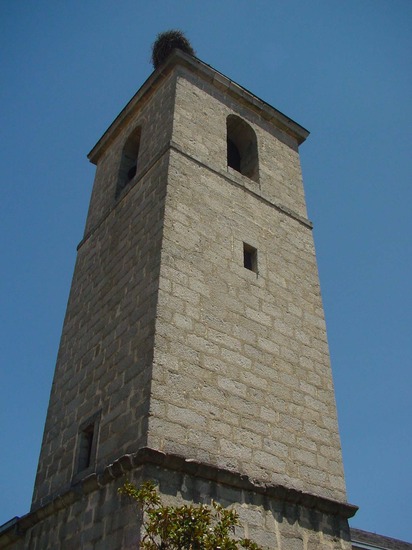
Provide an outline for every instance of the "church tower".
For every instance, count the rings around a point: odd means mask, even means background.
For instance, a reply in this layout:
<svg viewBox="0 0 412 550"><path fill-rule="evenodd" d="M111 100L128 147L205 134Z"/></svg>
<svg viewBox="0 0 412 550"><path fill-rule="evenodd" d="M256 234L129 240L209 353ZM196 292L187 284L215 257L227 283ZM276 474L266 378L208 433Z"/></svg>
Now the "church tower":
<svg viewBox="0 0 412 550"><path fill-rule="evenodd" d="M139 530L131 506L116 494L126 475L131 480L155 479L167 500L209 502L211 498L237 508L245 534L268 549L343 549L351 547L347 520L357 509L347 503L331 372L311 225L307 216L297 147L309 136L305 129L216 70L192 56L176 49L142 86L88 155L97 169L83 240L80 245L64 324L38 468L31 512L19 521L21 547L35 550L66 548L123 550L135 548Z"/></svg>

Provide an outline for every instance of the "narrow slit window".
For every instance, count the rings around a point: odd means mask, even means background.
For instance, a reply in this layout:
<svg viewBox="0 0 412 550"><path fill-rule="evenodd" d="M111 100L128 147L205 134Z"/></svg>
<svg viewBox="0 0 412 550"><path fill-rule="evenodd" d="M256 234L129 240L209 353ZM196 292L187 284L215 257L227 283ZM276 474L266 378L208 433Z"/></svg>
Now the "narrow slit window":
<svg viewBox="0 0 412 550"><path fill-rule="evenodd" d="M86 474L90 472L94 469L97 455L97 446L101 413L99 410L80 425L77 440L77 446L76 457L74 467L73 481L78 481Z"/></svg>
<svg viewBox="0 0 412 550"><path fill-rule="evenodd" d="M79 449L78 468L78 472L85 470L90 466L92 462L94 437L94 424L92 424L83 429L80 433Z"/></svg>
<svg viewBox="0 0 412 550"><path fill-rule="evenodd" d="M245 243L243 243L243 257L244 267L247 269L256 273L258 272L257 267L257 249Z"/></svg>
<svg viewBox="0 0 412 550"><path fill-rule="evenodd" d="M140 144L141 128L137 127L129 136L126 141L123 148L119 171L118 180L116 188L116 198L120 195L124 188L126 188L136 175L138 166L138 160Z"/></svg>

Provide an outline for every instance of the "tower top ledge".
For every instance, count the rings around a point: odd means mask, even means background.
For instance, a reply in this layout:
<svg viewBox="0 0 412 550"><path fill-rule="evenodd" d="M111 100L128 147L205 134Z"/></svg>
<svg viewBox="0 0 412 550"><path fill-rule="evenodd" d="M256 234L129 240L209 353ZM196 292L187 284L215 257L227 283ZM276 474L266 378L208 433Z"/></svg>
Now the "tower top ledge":
<svg viewBox="0 0 412 550"><path fill-rule="evenodd" d="M271 123L296 139L299 145L304 142L309 135L309 131L273 107L215 69L194 56L189 55L180 50L175 49L160 67L152 73L112 123L87 156L93 164L97 164L99 158L133 115L138 104L140 105L146 101L165 79L178 65L186 68L203 80L210 83L218 89L230 95L239 102L254 111L265 120Z"/></svg>

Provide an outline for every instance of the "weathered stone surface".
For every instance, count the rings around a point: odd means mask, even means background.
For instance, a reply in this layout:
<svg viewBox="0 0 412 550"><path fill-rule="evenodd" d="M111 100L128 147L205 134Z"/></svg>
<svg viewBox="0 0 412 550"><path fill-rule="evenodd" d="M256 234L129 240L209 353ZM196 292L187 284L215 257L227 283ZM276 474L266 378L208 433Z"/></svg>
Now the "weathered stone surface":
<svg viewBox="0 0 412 550"><path fill-rule="evenodd" d="M137 481L149 477L156 479L169 502L210 502L211 498L237 507L242 521L242 531L268 548L348 548L347 506L328 348L310 222L307 217L297 148L308 133L288 118L199 61L177 53L147 81L89 155L98 164L84 237L80 244L60 346L39 463L31 513L18 521L25 543L10 531L0 536L0 542L15 548L129 549L135 546L139 536L131 507L116 495L121 476L127 472ZM239 116L257 138L258 176L250 179L227 164L227 116ZM136 174L120 194L116 192L124 146L132 132L140 126L142 130ZM77 466L89 423L93 422L93 448L84 470ZM254 251L253 270L244 268L244 244Z"/></svg>
<svg viewBox="0 0 412 550"><path fill-rule="evenodd" d="M239 515L240 525L235 534L251 537L266 548L276 548L280 550L317 548L336 549L350 548L346 518L352 516L357 508L279 486L263 485L235 472L228 471L175 455L169 455L145 447L134 454L121 457L115 464L125 463L134 465L128 473L128 479L138 485L147 478L156 482L165 504L179 505L186 502L205 503L210 504L212 499L227 507L234 507ZM104 548L130 550L137 547L140 527L135 505L126 498L118 495L117 490L126 479L120 469L111 464L99 476L94 490L84 483L78 485L45 506L16 521L0 538L0 548L40 550L47 548Z"/></svg>
<svg viewBox="0 0 412 550"><path fill-rule="evenodd" d="M238 470L254 477L341 500L346 498L341 458L330 461L327 455L341 455L329 359L311 227L300 220L306 215L297 144L251 112L186 71L180 71L176 83L176 98L165 208L154 355L152 393L156 404L149 419L148 444L196 458L202 455L209 462ZM245 118L258 136L260 180L258 184L236 172L226 170L226 117L233 112ZM243 242L251 243L258 249L258 275L243 268ZM189 435L191 427L199 433L199 439ZM213 442L208 443L207 434L213 434ZM279 209L279 205L287 207L288 213ZM205 442L203 447L199 442L203 435Z"/></svg>

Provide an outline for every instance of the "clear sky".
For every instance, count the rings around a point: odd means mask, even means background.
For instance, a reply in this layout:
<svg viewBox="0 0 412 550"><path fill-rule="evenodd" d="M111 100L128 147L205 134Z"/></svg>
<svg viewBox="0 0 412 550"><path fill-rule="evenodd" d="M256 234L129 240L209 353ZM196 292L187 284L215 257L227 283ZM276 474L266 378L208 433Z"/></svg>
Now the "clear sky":
<svg viewBox="0 0 412 550"><path fill-rule="evenodd" d="M0 524L29 509L58 344L78 243L81 239L95 170L85 156L151 71L150 46L158 32L171 28L183 28L200 58L312 131L300 149L309 215L313 225L330 344L349 501L360 506L352 526L412 541L411 502L412 435L411 430L412 297L411 178L412 113L412 4L411 0L210 0L206 1L76 0L0 1L0 156L2 181L1 224L0 338L1 360L0 407Z"/></svg>

